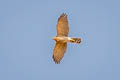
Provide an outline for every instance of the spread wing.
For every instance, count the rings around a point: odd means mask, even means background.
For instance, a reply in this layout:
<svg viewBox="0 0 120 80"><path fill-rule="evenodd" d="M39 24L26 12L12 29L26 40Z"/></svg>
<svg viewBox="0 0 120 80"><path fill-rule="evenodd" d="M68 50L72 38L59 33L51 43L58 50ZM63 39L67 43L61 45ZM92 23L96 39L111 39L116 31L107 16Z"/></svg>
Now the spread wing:
<svg viewBox="0 0 120 80"><path fill-rule="evenodd" d="M58 20L57 27L57 36L68 36L69 31L69 27L67 17L68 16L64 13L63 13Z"/></svg>
<svg viewBox="0 0 120 80"><path fill-rule="evenodd" d="M64 54L66 51L67 47L67 43L58 42L57 41L53 51L53 59L55 63L59 64L64 55Z"/></svg>

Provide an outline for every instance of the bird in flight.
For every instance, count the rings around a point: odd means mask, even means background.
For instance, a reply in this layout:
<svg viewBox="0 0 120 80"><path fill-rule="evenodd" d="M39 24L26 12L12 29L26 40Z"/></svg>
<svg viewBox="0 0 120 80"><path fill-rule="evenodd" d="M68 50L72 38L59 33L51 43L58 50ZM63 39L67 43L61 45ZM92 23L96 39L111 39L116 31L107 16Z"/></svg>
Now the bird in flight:
<svg viewBox="0 0 120 80"><path fill-rule="evenodd" d="M58 21L56 28L57 26L57 36L52 38L54 39L53 40L57 41L56 42L56 44L53 51L53 59L56 64L59 64L64 55L65 51L66 53L67 46L67 42L80 44L81 42L81 38L69 37L68 38L69 30L69 26L67 16L64 12L59 18Z"/></svg>

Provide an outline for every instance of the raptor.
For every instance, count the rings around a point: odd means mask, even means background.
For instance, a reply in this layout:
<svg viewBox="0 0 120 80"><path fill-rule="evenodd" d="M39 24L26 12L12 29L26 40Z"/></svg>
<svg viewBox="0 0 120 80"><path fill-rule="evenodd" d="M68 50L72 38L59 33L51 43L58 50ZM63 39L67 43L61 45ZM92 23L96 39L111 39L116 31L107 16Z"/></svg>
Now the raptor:
<svg viewBox="0 0 120 80"><path fill-rule="evenodd" d="M73 43L74 43L80 44L81 42L81 38L72 37L68 37L69 31L69 26L67 16L64 12L59 18L58 21L56 28L57 26L57 36L52 38L54 39L53 40L57 41L56 42L56 44L53 51L53 59L56 64L59 64L65 53L67 48L67 44L68 42Z"/></svg>

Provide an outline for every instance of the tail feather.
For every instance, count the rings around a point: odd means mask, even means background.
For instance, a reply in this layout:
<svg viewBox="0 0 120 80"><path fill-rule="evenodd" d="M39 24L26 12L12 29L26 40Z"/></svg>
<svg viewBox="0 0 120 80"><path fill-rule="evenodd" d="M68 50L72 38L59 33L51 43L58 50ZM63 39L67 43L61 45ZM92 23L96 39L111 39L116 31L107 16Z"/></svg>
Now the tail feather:
<svg viewBox="0 0 120 80"><path fill-rule="evenodd" d="M81 38L71 38L70 42L73 43L79 43L77 44L81 43Z"/></svg>

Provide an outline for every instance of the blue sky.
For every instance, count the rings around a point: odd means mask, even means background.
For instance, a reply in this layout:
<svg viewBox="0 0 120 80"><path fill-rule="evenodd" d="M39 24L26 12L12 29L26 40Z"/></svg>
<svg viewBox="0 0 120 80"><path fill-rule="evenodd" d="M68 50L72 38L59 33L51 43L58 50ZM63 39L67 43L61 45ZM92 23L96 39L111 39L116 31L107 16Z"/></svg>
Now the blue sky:
<svg viewBox="0 0 120 80"><path fill-rule="evenodd" d="M119 0L58 0L2 0L0 2L0 80L120 80L120 41L120 35L119 37L120 31L120 9ZM52 57L53 50L55 43L52 39L53 36L56 36L56 26L58 17L64 12L68 15L68 18L70 27L70 31L69 36L82 37L83 41L80 45L72 44L68 44L68 48L66 53L60 64L54 64Z"/></svg>

